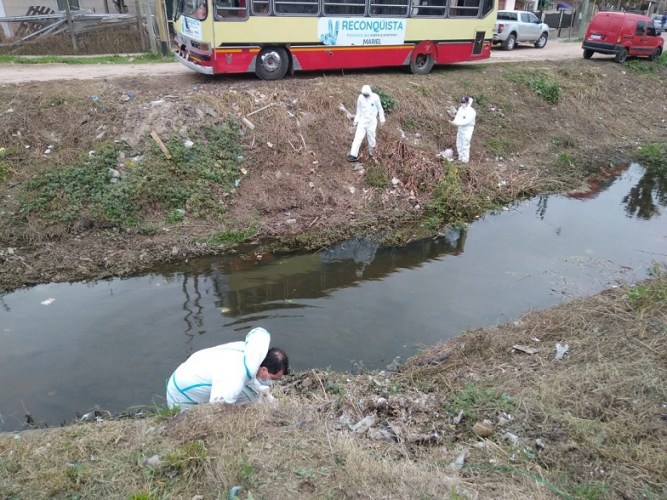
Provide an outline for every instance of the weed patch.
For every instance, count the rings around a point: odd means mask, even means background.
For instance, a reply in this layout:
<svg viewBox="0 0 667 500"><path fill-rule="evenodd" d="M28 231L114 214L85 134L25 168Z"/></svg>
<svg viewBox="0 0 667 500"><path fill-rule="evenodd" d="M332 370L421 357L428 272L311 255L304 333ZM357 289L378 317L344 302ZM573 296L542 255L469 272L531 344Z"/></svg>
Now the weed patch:
<svg viewBox="0 0 667 500"><path fill-rule="evenodd" d="M426 212L429 216L450 222L462 223L491 208L491 204L485 196L471 192L469 187L466 183L466 171L461 172L458 168L448 166L444 178L435 190L430 202L425 207Z"/></svg>
<svg viewBox="0 0 667 500"><path fill-rule="evenodd" d="M373 86L372 91L378 95L380 99L385 114L389 114L399 105L398 101L380 88L381 87Z"/></svg>
<svg viewBox="0 0 667 500"><path fill-rule="evenodd" d="M187 443L165 457L165 466L163 472L168 477L180 476L190 479L194 479L203 475L208 458L208 453L202 441L196 441Z"/></svg>
<svg viewBox="0 0 667 500"><path fill-rule="evenodd" d="M391 182L388 173L385 168L379 165L377 166L371 165L366 171L364 181L366 185L373 187L383 188L391 186Z"/></svg>
<svg viewBox="0 0 667 500"><path fill-rule="evenodd" d="M533 71L523 71L513 72L506 72L507 78L519 85L525 85L532 89L539 96L549 104L556 104L562 100L560 83L549 79L546 75Z"/></svg>
<svg viewBox="0 0 667 500"><path fill-rule="evenodd" d="M179 223L187 214L192 217L220 217L225 211L226 207L222 200L234 192L234 186L240 175L242 156L238 126L230 120L224 127L203 127L205 140L196 142L192 148L186 148L177 134L166 143L173 159L167 161L157 145L151 143L138 163L118 161L121 150L116 144L107 144L89 157L82 158L74 165L46 170L28 181L20 192L18 215L25 219L38 214L47 225L62 224L69 227L87 220L94 224L109 224L120 227L132 227L157 210L167 211L167 223Z"/></svg>
<svg viewBox="0 0 667 500"><path fill-rule="evenodd" d="M659 171L665 171L667 168L667 162L665 159L667 156L667 143L655 143L644 146L638 150L637 157L638 161L648 170Z"/></svg>
<svg viewBox="0 0 667 500"><path fill-rule="evenodd" d="M515 405L512 399L505 394L499 393L496 389L484 387L479 384L470 383L460 392L450 397L443 407L450 415L456 415L462 411L467 418L473 422L478 418L478 414L488 411L512 411Z"/></svg>
<svg viewBox="0 0 667 500"><path fill-rule="evenodd" d="M637 73L644 74L656 74L656 65L652 62L643 61L638 59L634 59L632 60L626 61L625 65L632 71Z"/></svg>

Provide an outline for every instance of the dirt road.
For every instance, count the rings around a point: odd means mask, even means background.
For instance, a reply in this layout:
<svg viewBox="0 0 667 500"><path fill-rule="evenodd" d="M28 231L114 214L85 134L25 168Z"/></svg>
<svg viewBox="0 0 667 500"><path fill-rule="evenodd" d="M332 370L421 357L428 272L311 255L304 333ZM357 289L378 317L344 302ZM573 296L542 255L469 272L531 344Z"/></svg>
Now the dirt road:
<svg viewBox="0 0 667 500"><path fill-rule="evenodd" d="M190 75L195 74L180 63L140 64L79 65L57 64L26 65L22 64L0 64L0 84L10 84L39 81L65 80L70 79L84 80L110 78L146 76L169 76ZM497 47L492 50L492 55L488 63L518 60L559 60L581 58L581 50L580 43L551 40L544 49L539 50L528 44L519 45L512 51L504 51Z"/></svg>

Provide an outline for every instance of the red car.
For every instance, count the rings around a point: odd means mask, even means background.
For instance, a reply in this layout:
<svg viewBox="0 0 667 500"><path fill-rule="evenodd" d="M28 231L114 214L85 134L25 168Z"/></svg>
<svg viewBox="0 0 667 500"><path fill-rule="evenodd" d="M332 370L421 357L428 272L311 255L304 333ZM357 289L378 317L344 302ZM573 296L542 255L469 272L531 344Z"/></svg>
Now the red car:
<svg viewBox="0 0 667 500"><path fill-rule="evenodd" d="M651 18L644 15L619 12L599 12L594 17L588 29L582 46L584 58L588 59L595 53L614 54L616 63L624 63L628 56L642 56L647 57L652 61L658 58L663 51L664 40L656 29Z"/></svg>

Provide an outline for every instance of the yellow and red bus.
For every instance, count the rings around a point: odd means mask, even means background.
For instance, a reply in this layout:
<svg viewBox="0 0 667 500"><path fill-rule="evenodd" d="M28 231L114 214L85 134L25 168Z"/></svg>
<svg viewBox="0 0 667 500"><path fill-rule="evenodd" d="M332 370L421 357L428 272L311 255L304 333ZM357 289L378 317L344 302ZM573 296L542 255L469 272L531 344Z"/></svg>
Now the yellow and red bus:
<svg viewBox="0 0 667 500"><path fill-rule="evenodd" d="M415 74L427 74L434 65L486 59L490 57L493 29L497 11L497 0L174 0L174 25L178 47L176 54L179 60L189 68L205 74L253 72L264 80L279 80L289 71L405 66Z"/></svg>

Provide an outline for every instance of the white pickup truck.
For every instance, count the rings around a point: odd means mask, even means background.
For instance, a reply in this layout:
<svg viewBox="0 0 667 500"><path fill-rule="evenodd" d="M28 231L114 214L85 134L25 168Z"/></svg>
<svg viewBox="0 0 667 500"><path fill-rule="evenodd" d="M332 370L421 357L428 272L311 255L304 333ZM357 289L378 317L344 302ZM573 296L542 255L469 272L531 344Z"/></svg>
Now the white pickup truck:
<svg viewBox="0 0 667 500"><path fill-rule="evenodd" d="M517 42L528 42L533 43L536 48L543 48L547 43L549 32L549 26L541 22L533 13L524 11L510 11L502 10L497 12L497 19L494 27L493 36L493 45L502 44L503 50L511 50L515 48Z"/></svg>

